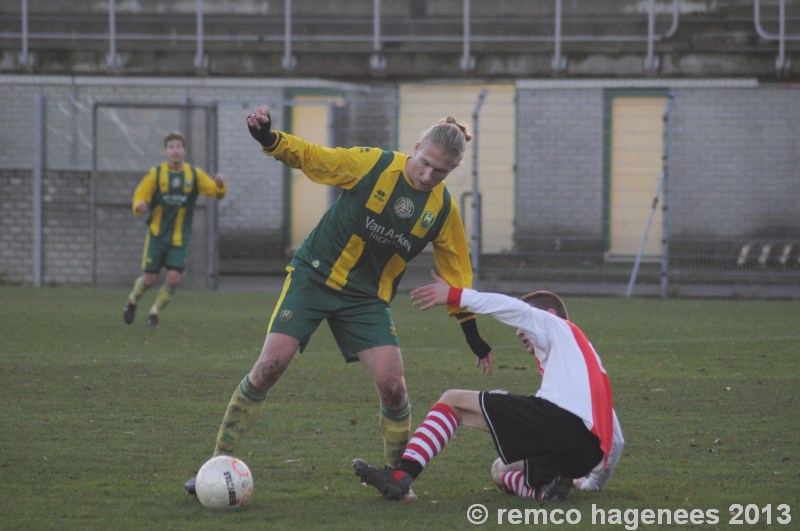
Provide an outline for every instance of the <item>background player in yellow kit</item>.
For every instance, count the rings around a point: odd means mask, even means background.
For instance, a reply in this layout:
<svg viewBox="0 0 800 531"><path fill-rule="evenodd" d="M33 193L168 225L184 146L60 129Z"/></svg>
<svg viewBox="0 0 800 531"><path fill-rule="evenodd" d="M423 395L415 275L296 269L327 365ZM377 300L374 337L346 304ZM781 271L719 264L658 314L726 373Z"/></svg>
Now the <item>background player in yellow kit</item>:
<svg viewBox="0 0 800 531"><path fill-rule="evenodd" d="M222 175L218 173L212 178L202 169L185 162L185 137L177 131L170 131L164 138L166 161L150 169L135 190L132 202L133 211L138 217L150 211L141 267L144 274L136 279L123 312L124 323L133 323L137 306L142 295L157 282L160 269L166 268L166 278L158 293L148 317L149 326L158 326L159 312L167 305L180 282L187 258L192 226L193 213L198 194L202 194L218 200L226 195L227 185Z"/></svg>

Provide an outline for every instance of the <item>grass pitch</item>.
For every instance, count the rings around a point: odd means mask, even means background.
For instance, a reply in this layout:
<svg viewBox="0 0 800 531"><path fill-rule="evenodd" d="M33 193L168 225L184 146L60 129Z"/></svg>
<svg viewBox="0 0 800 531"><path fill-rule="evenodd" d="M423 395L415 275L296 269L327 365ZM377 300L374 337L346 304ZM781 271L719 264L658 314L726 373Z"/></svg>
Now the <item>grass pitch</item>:
<svg viewBox="0 0 800 531"><path fill-rule="evenodd" d="M409 504L386 502L373 489L360 486L349 464L354 456L381 463L377 395L360 364L345 364L324 324L270 394L264 415L244 441L240 455L254 472L255 490L250 508L236 513L212 513L184 494L182 485L209 455L227 400L259 352L277 293L179 291L155 330L146 326L144 316L154 294L147 296L133 325L122 324L121 313L127 289L0 287L0 423L2 427L0 529L469 529L468 507L483 504L490 515L482 528L515 527L546 518L550 528L664 528L669 516L673 527L742 527L737 520L751 528L794 528L798 521L800 466L800 364L800 306L798 302L566 298L572 319L589 335L611 376L616 408L627 440L624 455L609 488L599 493L572 492L566 504L542 505L498 493L488 473L496 454L489 435L463 428L413 485L419 499ZM420 314L402 293L394 304L416 425L444 390L501 388L525 394L539 388L536 366L507 327L484 316L478 324L494 349L496 362L494 376L480 375L457 327L440 309Z"/></svg>

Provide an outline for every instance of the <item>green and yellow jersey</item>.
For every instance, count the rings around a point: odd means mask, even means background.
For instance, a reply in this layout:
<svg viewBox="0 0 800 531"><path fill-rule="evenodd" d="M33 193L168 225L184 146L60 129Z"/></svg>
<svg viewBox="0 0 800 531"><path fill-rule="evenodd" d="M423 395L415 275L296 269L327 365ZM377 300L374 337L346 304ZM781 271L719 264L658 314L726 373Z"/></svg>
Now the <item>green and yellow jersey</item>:
<svg viewBox="0 0 800 531"><path fill-rule="evenodd" d="M150 237L160 238L176 247L188 246L191 234L193 212L198 193L217 199L222 199L227 193L227 183L219 188L215 181L201 169L184 162L182 170L175 172L170 169L167 163L163 162L149 170L135 190L132 202L133 211L138 216L142 214L136 211L136 204L143 199L148 203Z"/></svg>
<svg viewBox="0 0 800 531"><path fill-rule="evenodd" d="M393 298L408 263L432 242L436 267L443 278L453 287L471 287L472 273L467 242L461 218L456 204L443 183L428 192L416 190L403 172L409 155L370 147L327 148L277 130L276 144L262 151L293 168L301 169L312 181L339 187L344 190L296 252L292 264L302 263L319 272L327 286L338 291L377 297L389 303ZM464 310L453 307L448 309L452 316Z"/></svg>

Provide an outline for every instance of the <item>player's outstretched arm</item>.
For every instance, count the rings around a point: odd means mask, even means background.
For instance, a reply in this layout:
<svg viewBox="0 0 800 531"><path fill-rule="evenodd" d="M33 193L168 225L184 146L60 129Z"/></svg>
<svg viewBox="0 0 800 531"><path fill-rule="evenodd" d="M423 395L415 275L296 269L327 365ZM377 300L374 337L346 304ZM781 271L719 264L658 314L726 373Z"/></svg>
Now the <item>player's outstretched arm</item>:
<svg viewBox="0 0 800 531"><path fill-rule="evenodd" d="M423 311L425 311L435 306L443 305L448 303L447 299L451 286L434 271L432 269L431 273L434 283L422 286L411 291L410 293L413 305Z"/></svg>
<svg viewBox="0 0 800 531"><path fill-rule="evenodd" d="M412 290L411 295L413 305L423 311L427 310L433 307L448 304L455 306L460 306L460 299L461 289L454 289L434 271L430 271L434 282ZM491 375L494 361L493 354L491 348L481 337L478 331L476 321L473 317L461 323L462 330L471 349L478 358L476 366L484 373Z"/></svg>

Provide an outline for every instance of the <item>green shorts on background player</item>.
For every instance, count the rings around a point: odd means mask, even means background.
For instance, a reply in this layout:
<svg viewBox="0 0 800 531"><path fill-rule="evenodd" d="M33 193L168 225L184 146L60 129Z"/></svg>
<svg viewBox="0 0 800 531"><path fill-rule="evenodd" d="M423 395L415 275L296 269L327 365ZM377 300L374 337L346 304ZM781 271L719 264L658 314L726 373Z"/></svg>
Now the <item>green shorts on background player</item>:
<svg viewBox="0 0 800 531"><path fill-rule="evenodd" d="M180 282L188 255L194 209L198 193L219 201L226 195L227 185L221 174L216 174L213 179L201 169L185 162L185 138L180 132L172 131L165 136L164 142L167 161L151 168L136 188L132 202L133 211L138 217L148 212L148 229L145 241L141 268L144 274L136 279L123 312L124 323L133 323L137 306L143 294L157 282L161 268L166 268L166 278L149 313L148 322L151 326L158 326L160 312L167 305Z"/></svg>

